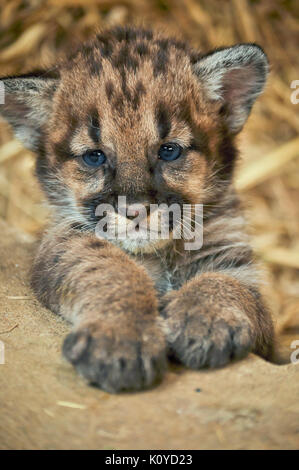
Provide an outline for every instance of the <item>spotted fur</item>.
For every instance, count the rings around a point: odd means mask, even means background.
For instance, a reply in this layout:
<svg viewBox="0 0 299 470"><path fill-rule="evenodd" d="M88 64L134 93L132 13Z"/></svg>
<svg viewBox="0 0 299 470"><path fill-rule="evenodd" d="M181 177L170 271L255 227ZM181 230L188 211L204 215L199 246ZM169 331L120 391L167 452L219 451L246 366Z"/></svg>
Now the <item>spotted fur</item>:
<svg viewBox="0 0 299 470"><path fill-rule="evenodd" d="M139 29L119 28L99 34L51 71L22 77L5 78L6 101L1 110L25 145L37 153L37 175L53 211L53 220L41 243L33 268L32 283L34 291L43 304L73 323L74 328L64 342L63 354L87 380L110 392L150 387L162 377L166 367L166 353L170 352L186 365L193 368L221 366L252 351L267 358L272 354L273 328L271 318L261 299L258 289L258 276L238 199L233 188L232 178L237 155L235 136L243 127L254 101L263 89L268 69L267 59L262 49L253 44L243 44L202 54L192 50L184 43ZM201 249L190 251L184 250L184 240L144 241L98 239L95 235L96 220L95 209L99 203L108 203L116 207L119 195L127 196L128 204L142 203L148 207L151 203L204 204L203 245ZM177 142L183 149L182 157L166 163L158 158L159 146L166 142ZM101 149L107 157L106 163L96 170L87 167L80 156L88 149Z"/></svg>

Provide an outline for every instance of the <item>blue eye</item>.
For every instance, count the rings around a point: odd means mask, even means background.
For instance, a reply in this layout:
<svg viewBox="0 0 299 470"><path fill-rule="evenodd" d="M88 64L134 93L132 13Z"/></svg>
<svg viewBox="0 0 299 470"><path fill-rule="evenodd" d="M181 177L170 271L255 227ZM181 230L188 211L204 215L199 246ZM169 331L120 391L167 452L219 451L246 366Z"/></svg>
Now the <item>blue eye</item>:
<svg viewBox="0 0 299 470"><path fill-rule="evenodd" d="M101 166L106 161L106 157L104 153L100 150L88 150L83 154L82 158L85 163L89 166L95 168Z"/></svg>
<svg viewBox="0 0 299 470"><path fill-rule="evenodd" d="M171 161L175 160L180 157L180 156L182 152L182 148L179 144L175 143L168 143L161 145L161 146L158 153L160 159L167 161Z"/></svg>

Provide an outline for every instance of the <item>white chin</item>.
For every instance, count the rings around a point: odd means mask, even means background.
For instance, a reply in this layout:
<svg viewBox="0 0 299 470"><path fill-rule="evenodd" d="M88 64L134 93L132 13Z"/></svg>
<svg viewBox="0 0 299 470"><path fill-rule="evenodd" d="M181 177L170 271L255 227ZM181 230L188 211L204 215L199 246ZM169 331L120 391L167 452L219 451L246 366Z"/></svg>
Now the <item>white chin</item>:
<svg viewBox="0 0 299 470"><path fill-rule="evenodd" d="M162 247L170 243L172 239L162 239L152 240L141 238L127 238L124 240L113 240L112 242L123 249L132 253L149 253L153 252Z"/></svg>

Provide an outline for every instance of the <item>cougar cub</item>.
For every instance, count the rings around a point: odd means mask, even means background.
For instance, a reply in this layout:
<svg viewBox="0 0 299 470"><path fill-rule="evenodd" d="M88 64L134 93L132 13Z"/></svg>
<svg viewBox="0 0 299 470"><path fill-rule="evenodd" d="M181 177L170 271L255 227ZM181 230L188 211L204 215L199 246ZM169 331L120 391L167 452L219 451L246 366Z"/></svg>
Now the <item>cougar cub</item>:
<svg viewBox="0 0 299 470"><path fill-rule="evenodd" d="M268 70L267 58L262 49L254 44L240 44L203 54L192 50L185 44L145 30L118 28L98 35L53 69L24 76L4 78L5 104L0 107L1 111L25 146L37 153L37 176L52 208L53 218L39 248L33 267L32 286L41 303L72 323L74 328L64 341L63 354L88 381L109 392L148 388L164 375L168 353L190 368L219 367L252 351L266 358L270 355L273 342L273 328L271 318L260 297L257 276L238 201L232 185L232 178L237 155L234 139L245 123L254 102L264 87ZM109 211L110 220L129 226L134 218L151 223L159 205L180 207L189 206L190 231L178 237L178 218L168 217L169 237L159 238L160 224L153 238L150 229L135 225L134 236L114 237L103 229L99 235L96 228ZM196 247L185 244L191 231L202 230L202 243ZM203 207L202 221L195 220L195 205ZM119 195L125 202L126 213L119 212Z"/></svg>

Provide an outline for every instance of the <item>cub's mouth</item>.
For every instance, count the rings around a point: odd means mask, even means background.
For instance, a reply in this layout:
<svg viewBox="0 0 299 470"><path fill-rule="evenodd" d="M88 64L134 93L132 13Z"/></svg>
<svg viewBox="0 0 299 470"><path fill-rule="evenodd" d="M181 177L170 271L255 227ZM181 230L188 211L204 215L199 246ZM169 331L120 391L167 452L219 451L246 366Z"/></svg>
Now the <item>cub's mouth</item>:
<svg viewBox="0 0 299 470"><path fill-rule="evenodd" d="M140 244L152 242L159 240L167 240L172 238L172 234L174 227L174 219L173 214L166 211L159 210L158 206L153 204L148 208L138 206L138 209L128 209L128 211L121 211L107 210L107 206L97 206L95 214L98 219L95 230L97 235L111 240L115 239L121 241L128 240L132 241L134 240Z"/></svg>
<svg viewBox="0 0 299 470"><path fill-rule="evenodd" d="M185 241L191 242L197 241L192 248L189 242L188 249L197 249L202 238L202 212L198 213L194 211L195 205L172 202L168 204L164 202L159 204L140 203L127 204L126 196L119 196L116 204L111 204L98 199L93 199L88 207L88 212L91 216L91 225L97 237L106 239L130 252L149 252L154 251L172 242L176 239L182 239Z"/></svg>
<svg viewBox="0 0 299 470"><path fill-rule="evenodd" d="M94 227L104 218L107 224L114 221L119 227L120 234L124 223L131 233L133 229L143 234L146 230L146 226L154 234L167 229L173 231L175 218L179 218L184 204L185 203L180 196L170 194L166 197L150 198L150 202L146 201L138 202L132 202L125 196L100 196L87 199L80 203L82 213L90 225Z"/></svg>

